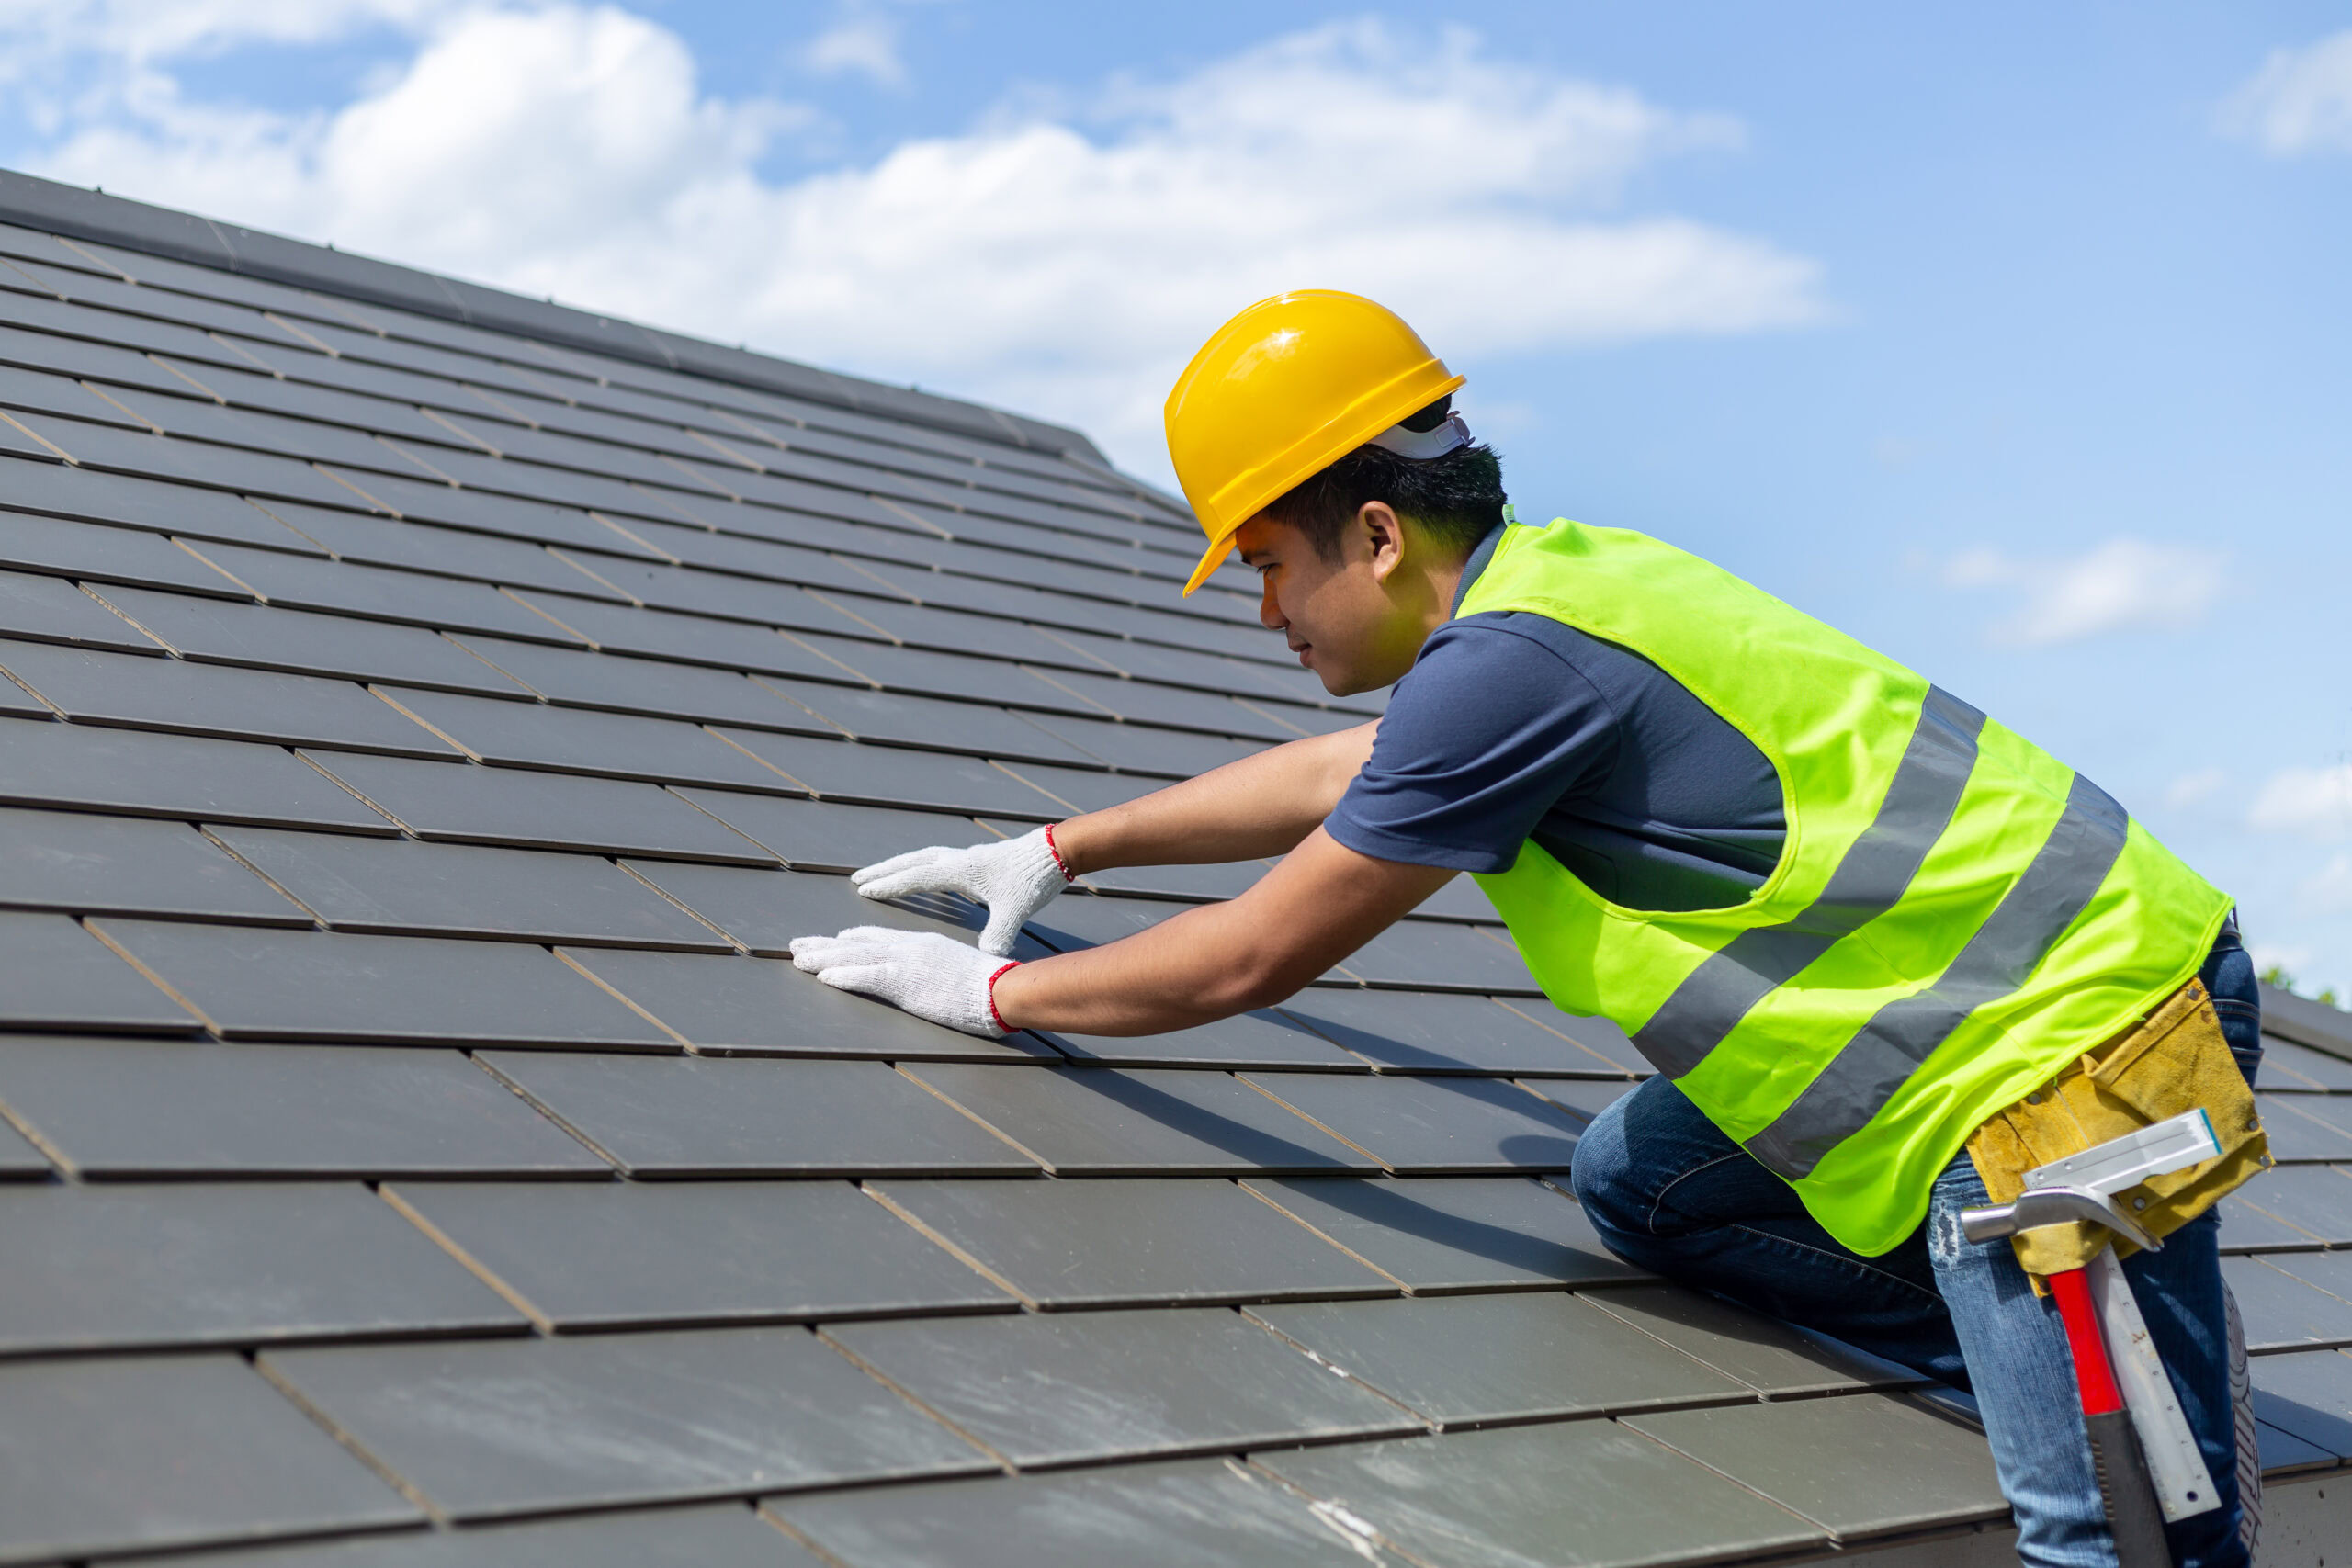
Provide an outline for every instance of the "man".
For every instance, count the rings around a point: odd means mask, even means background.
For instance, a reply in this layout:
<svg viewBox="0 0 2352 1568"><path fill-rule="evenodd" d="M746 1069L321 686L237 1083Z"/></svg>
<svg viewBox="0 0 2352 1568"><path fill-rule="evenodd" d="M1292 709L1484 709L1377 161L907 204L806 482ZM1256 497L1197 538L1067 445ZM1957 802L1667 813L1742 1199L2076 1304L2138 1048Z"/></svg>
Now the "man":
<svg viewBox="0 0 2352 1568"><path fill-rule="evenodd" d="M2030 1564L2113 1563L2059 1320L2030 1282L2107 1239L2094 1231L2066 1258L1964 1243L1956 1216L2030 1166L2202 1103L2229 1152L2157 1193L2148 1224L2168 1245L2125 1264L2223 1504L2170 1527L2178 1568L2233 1568L2248 1560L2230 1327L2211 1204L2267 1159L2245 1087L2259 1044L2255 986L2227 899L2168 853L2090 783L1922 678L1707 564L1642 536L1572 525L1507 525L1498 464L1450 407L1462 384L1394 314L1352 295L1306 291L1260 302L1218 331L1180 378L1166 409L1173 465L1209 538L1188 593L1234 549L1262 581L1261 617L1336 695L1396 686L1381 722L1279 747L1130 803L997 844L914 851L856 874L869 897L952 889L989 907L980 945L871 926L792 944L800 968L969 1032L1163 1032L1282 1001L1465 870L1477 875L1546 993L1567 1011L1615 1018L1661 1071L1596 1120L1575 1156L1575 1190L1611 1248L1653 1270L1858 1344L1975 1393ZM1281 863L1239 898L1190 909L1127 940L1023 964L1003 961L1021 923L1077 874L1111 867L1275 856Z"/></svg>

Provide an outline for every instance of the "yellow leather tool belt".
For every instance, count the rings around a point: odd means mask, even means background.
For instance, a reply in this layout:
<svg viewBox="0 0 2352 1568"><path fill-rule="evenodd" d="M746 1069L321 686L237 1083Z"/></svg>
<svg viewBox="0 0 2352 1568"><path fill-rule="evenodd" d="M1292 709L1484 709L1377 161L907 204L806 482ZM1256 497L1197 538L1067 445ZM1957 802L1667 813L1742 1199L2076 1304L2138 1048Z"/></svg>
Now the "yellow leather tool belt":
<svg viewBox="0 0 2352 1568"><path fill-rule="evenodd" d="M2230 1052L2203 983L2192 979L2142 1021L2070 1063L2051 1083L1983 1123L1966 1146L1994 1203L2011 1202L2024 1189L2024 1172L2196 1108L2207 1111L2222 1152L2213 1159L2158 1177L2117 1195L2119 1201L2158 1240L2187 1224L2272 1162L2250 1089ZM2081 1266L2111 1240L2120 1257L2137 1249L2102 1226L2077 1224L2019 1234L2012 1239L2017 1257L2041 1291L2043 1276Z"/></svg>

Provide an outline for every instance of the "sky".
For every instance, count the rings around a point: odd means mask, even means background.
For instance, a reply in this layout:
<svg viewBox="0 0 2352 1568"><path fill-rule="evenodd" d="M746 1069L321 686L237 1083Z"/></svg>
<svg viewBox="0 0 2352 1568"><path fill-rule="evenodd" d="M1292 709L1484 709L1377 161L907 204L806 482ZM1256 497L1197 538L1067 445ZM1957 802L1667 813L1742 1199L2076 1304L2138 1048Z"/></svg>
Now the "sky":
<svg viewBox="0 0 2352 1568"><path fill-rule="evenodd" d="M1279 0L1144 7L968 1L0 0L0 164L1083 427L1139 478L1170 483L1159 406L1190 353L1227 315L1282 288L1351 288L1398 309L1469 382L1458 406L1501 454L1517 513L1644 529L1709 557L1917 669L2082 770L2240 903L2250 943L2309 990L2352 983L2352 6L2278 3L1884 5L1718 3L1366 6Z"/></svg>

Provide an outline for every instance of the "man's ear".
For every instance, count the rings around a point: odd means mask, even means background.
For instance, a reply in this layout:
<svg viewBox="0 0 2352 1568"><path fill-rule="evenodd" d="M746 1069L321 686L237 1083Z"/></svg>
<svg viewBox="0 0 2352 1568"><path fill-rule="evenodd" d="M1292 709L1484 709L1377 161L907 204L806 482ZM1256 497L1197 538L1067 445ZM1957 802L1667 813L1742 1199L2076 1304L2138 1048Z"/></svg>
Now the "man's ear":
<svg viewBox="0 0 2352 1568"><path fill-rule="evenodd" d="M1385 502L1365 502L1357 513L1356 524L1376 581L1384 582L1403 564L1409 545L1403 521Z"/></svg>

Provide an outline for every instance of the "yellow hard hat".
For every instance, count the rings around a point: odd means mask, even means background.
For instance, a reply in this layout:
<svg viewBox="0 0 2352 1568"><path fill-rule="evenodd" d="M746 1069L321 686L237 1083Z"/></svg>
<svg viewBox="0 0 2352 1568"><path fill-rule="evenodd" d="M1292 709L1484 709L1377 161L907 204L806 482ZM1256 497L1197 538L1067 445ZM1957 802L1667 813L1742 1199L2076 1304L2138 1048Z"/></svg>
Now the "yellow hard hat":
<svg viewBox="0 0 2352 1568"><path fill-rule="evenodd" d="M1282 495L1360 446L1464 385L1396 314L1362 296L1332 290L1296 290L1263 299L1238 313L1213 334L1181 375L1165 405L1165 423L1170 455L1180 483L1209 541L1183 592L1189 595L1226 558L1239 526Z"/></svg>

